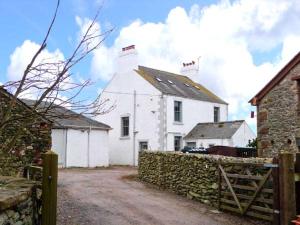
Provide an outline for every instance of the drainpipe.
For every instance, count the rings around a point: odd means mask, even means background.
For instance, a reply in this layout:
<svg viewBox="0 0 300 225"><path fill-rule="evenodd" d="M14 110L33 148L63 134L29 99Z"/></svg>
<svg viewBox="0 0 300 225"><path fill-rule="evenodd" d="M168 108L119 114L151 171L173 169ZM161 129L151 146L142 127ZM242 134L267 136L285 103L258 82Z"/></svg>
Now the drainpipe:
<svg viewBox="0 0 300 225"><path fill-rule="evenodd" d="M87 152L87 166L90 167L90 140L91 126L89 126L88 135L88 144L87 149L88 147Z"/></svg>
<svg viewBox="0 0 300 225"><path fill-rule="evenodd" d="M67 168L67 149L68 145L67 147L68 143L68 136L67 138L68 132L68 127L65 131L65 147L64 145L65 149L64 147L65 155L65 160L64 158L65 164L65 168Z"/></svg>
<svg viewBox="0 0 300 225"><path fill-rule="evenodd" d="M135 160L136 162L136 155L135 157L136 151L136 90L134 90L134 94L133 109L133 163L134 167L136 165Z"/></svg>

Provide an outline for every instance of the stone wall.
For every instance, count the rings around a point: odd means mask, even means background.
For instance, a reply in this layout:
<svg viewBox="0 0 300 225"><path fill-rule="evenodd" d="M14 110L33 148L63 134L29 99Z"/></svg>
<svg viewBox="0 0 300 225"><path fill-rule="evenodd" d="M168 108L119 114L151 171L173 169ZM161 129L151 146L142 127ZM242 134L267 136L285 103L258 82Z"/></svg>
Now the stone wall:
<svg viewBox="0 0 300 225"><path fill-rule="evenodd" d="M139 165L138 169L139 179L148 183L154 184L164 189L168 189L185 196L213 206L217 206L218 200L218 159L225 163L228 162L238 162L261 163L270 162L273 160L269 158L243 158L229 157L214 155L188 154L169 152L154 152L144 151L139 153ZM225 171L230 171L230 166L228 166Z"/></svg>
<svg viewBox="0 0 300 225"><path fill-rule="evenodd" d="M297 152L298 148L295 140L300 137L300 129L298 107L299 102L298 97L299 88L296 81L292 80L293 77L300 75L300 65L298 65L292 69L285 78L268 93L265 97L261 99L257 108L257 121L258 143L258 152L259 156L267 157L276 156L281 151Z"/></svg>
<svg viewBox="0 0 300 225"><path fill-rule="evenodd" d="M41 161L41 153L45 152L51 148L51 123L42 117L32 113L30 109L20 102L17 102L12 111L10 121L3 132L0 132L0 175L11 176L21 175L23 172L24 166L31 164L39 164ZM0 89L0 121L3 116L10 100L10 95L2 89ZM3 150L2 146L16 134L16 132L20 132L16 142L9 150ZM23 129L19 129L25 122L27 125Z"/></svg>
<svg viewBox="0 0 300 225"><path fill-rule="evenodd" d="M26 180L21 178L5 177L0 177L0 225L31 225L38 224L39 216L38 214L39 210L40 200L40 196L35 182Z"/></svg>

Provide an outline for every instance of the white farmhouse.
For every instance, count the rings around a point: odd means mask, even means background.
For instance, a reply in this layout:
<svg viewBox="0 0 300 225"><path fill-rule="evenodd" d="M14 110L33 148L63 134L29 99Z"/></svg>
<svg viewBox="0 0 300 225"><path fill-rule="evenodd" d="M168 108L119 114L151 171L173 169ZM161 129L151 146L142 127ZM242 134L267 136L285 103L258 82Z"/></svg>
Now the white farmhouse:
<svg viewBox="0 0 300 225"><path fill-rule="evenodd" d="M110 164L137 165L138 152L145 149L154 150L174 151L179 150L184 146L183 138L198 122L212 122L227 121L228 115L228 104L207 89L201 85L193 81L197 73L197 65L193 62L185 64L182 72L186 76L171 73L141 66L138 66L137 53L134 46L130 46L122 49L119 59L118 69L109 83L104 89L101 95L101 99L108 99L115 103L115 109L109 113L101 116L99 119L113 128L109 133L110 159Z"/></svg>
<svg viewBox="0 0 300 225"><path fill-rule="evenodd" d="M234 147L246 147L250 140L256 139L256 136L244 120L237 120L235 121L230 121L214 123L198 123L184 138L187 146L192 147L202 147L206 148L218 145Z"/></svg>

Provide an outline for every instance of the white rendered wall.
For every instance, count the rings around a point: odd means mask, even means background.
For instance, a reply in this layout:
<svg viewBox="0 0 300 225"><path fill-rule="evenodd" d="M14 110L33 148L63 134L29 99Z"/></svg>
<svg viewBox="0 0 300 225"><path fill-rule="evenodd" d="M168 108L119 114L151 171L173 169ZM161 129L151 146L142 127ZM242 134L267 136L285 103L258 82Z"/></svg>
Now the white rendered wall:
<svg viewBox="0 0 300 225"><path fill-rule="evenodd" d="M98 120L107 124L113 128L109 133L109 156L110 164L133 165L137 165L138 151L138 141L148 141L148 147L154 150L158 149L159 145L158 141L159 123L158 119L160 114L159 109L159 103L161 99L161 93L156 89L152 85L133 70L123 73L116 73L101 95L102 100L108 99L110 100L109 104L115 103L115 109L107 114L102 115L97 118ZM130 121L129 130L129 137L121 137L121 116L129 116ZM134 107L136 107L135 121L136 124L135 133L133 129L134 119ZM134 91L136 91L136 106L134 106Z"/></svg>
<svg viewBox="0 0 300 225"><path fill-rule="evenodd" d="M102 130L92 130L90 131L89 142L90 140L89 149L89 154L88 167L100 167L105 166L105 167L109 165L109 157L108 138L108 131Z"/></svg>
<svg viewBox="0 0 300 225"><path fill-rule="evenodd" d="M52 151L56 152L58 155L58 165L62 167L65 167L65 162L66 144L66 130L64 129L52 129L51 135L52 139Z"/></svg>
<svg viewBox="0 0 300 225"><path fill-rule="evenodd" d="M66 167L88 167L88 155L87 151L88 143L88 134L87 130L84 131L80 130L68 129L67 136L67 163Z"/></svg>
<svg viewBox="0 0 300 225"><path fill-rule="evenodd" d="M109 131L103 130L93 130L89 131L88 129L84 130L66 129L52 129L52 148L58 155L59 166L60 165L64 167L93 167L108 166L109 164L108 132Z"/></svg>
<svg viewBox="0 0 300 225"><path fill-rule="evenodd" d="M225 104L221 104L208 102L200 101L173 96L167 96L167 133L168 131L167 140L167 145L165 150L169 150L174 151L174 136L180 136L184 137L197 123L204 122L213 122L214 118L214 107L220 107L220 121L228 121L228 106ZM174 122L174 101L182 101L182 123Z"/></svg>
<svg viewBox="0 0 300 225"><path fill-rule="evenodd" d="M197 140L185 140L185 144L187 142L196 142L196 146L199 147L201 147L208 148L210 144L215 145L230 146L230 147L234 146L231 144L233 144L231 139L199 139Z"/></svg>
<svg viewBox="0 0 300 225"><path fill-rule="evenodd" d="M252 130L251 129L246 122L243 122L239 129L236 132L233 136L232 138L233 142L233 146L236 147L246 147L246 146L248 143L248 141L256 138L256 136Z"/></svg>

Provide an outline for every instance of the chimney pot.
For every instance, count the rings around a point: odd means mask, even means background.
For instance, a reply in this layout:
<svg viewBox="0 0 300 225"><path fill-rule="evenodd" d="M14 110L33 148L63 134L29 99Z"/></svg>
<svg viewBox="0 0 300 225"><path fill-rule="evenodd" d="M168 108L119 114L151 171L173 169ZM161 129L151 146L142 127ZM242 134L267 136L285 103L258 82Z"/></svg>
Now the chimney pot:
<svg viewBox="0 0 300 225"><path fill-rule="evenodd" d="M194 60L186 63L182 63L183 66L181 70L181 74L182 74L189 77L190 79L195 80L197 78L198 74L198 65Z"/></svg>

